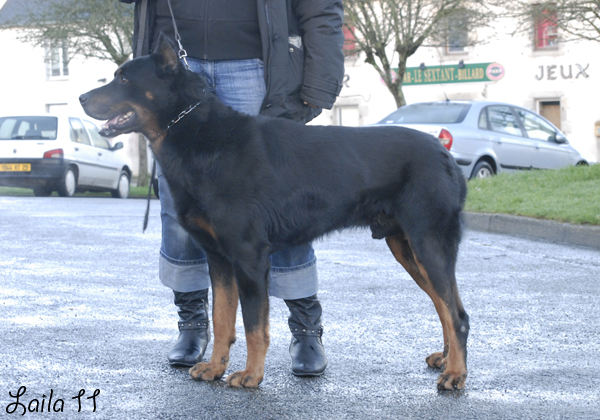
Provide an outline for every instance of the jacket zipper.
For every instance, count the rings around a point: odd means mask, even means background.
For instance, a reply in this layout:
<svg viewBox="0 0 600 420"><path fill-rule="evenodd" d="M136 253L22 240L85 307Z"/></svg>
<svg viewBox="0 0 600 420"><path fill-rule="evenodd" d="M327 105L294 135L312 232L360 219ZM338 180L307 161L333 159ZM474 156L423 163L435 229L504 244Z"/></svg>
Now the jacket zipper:
<svg viewBox="0 0 600 420"><path fill-rule="evenodd" d="M273 32L270 19L268 5L266 1L264 4L265 11L265 15L267 26L268 39L269 45L266 60L262 61L264 62L265 88L266 87L265 99L261 108L264 109L268 105L266 100L269 94L270 86L270 77L271 59L273 50L273 46L272 41Z"/></svg>
<svg viewBox="0 0 600 420"><path fill-rule="evenodd" d="M204 58L206 61L208 57L207 52L208 54L208 37L209 15L209 10L210 0L206 0L205 2L204 19L205 22L204 27Z"/></svg>

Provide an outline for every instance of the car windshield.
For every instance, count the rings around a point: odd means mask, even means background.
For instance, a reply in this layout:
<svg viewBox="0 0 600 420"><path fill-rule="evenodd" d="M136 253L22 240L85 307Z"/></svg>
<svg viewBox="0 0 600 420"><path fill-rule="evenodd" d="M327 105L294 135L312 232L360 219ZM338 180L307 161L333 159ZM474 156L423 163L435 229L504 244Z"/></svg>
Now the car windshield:
<svg viewBox="0 0 600 420"><path fill-rule="evenodd" d="M409 105L400 108L379 122L381 124L448 124L461 123L464 119L471 105L464 103L438 102L440 103L421 103Z"/></svg>
<svg viewBox="0 0 600 420"><path fill-rule="evenodd" d="M55 140L57 137L57 131L58 119L55 117L34 117L22 116L20 117L0 117L0 140Z"/></svg>

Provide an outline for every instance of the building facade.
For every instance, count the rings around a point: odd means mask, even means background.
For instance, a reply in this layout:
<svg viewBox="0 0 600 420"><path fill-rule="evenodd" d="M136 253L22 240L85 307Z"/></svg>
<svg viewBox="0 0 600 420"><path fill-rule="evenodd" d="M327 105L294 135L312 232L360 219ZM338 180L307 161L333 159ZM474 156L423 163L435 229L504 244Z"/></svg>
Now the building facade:
<svg viewBox="0 0 600 420"><path fill-rule="evenodd" d="M443 100L485 100L506 102L525 107L541 114L564 132L572 145L590 161L597 161L600 156L600 109L594 95L600 91L600 42L580 41L560 42L556 29L545 24L536 24L533 33L513 34L515 22L502 18L488 28L476 30L472 35L478 42L470 47L422 47L408 59L403 91L408 103ZM359 125L376 123L396 109L395 101L374 68L365 62L361 54L347 58L344 87L333 111L323 113L315 123L326 124Z"/></svg>
<svg viewBox="0 0 600 420"><path fill-rule="evenodd" d="M596 103L595 93L600 91L600 43L592 41L561 42L556 29L542 22L533 33L512 34L513 22L501 19L489 27L476 30L472 36L478 41L474 46L466 47L450 42L448 47L421 47L408 61L403 90L408 103L449 99L456 100L489 100L506 102L525 107L542 114L564 132L572 145L591 161L597 161L600 156L600 108ZM4 65L0 67L0 75L3 88L0 97L0 114L62 112L80 116L82 112L78 99L80 94L110 81L117 65L107 61L73 59L67 62L60 48L50 51L25 44L16 39L17 30L0 26L0 49ZM311 123L355 126L379 122L396 108L394 100L376 71L358 54L346 58L346 74L342 91L333 109L325 112ZM137 136L121 136L131 167L137 170ZM0 25L2 24L3 7L0 11Z"/></svg>

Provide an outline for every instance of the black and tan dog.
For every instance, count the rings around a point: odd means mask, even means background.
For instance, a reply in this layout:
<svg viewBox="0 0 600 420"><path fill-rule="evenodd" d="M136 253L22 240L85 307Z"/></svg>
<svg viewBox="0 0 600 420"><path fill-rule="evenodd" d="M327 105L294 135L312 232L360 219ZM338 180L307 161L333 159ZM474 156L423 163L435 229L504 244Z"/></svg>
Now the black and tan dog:
<svg viewBox="0 0 600 420"><path fill-rule="evenodd" d="M400 127L372 127L358 128L307 126L287 120L243 115L224 105L208 90L202 77L185 69L168 41L163 36L157 51L148 56L132 60L117 69L113 82L79 97L85 112L93 118L110 120L103 126L103 135L110 136L139 131L146 136L170 186L182 226L202 244L207 253L213 293L214 346L210 361L193 366L189 371L195 379L216 380L223 376L228 366L230 348L235 340L235 320L238 298L241 303L247 346L247 369L227 376L230 386L255 387L263 380L265 357L269 343L268 296L269 255L289 245L306 243L329 232L351 227L369 227L375 239L384 238L395 257L433 301L443 327L444 350L426 357L428 365L442 370L437 382L439 389L463 389L467 374L466 359L469 322L458 293L455 277L455 267L461 232L460 215L466 193L465 180L450 154L430 135Z"/></svg>

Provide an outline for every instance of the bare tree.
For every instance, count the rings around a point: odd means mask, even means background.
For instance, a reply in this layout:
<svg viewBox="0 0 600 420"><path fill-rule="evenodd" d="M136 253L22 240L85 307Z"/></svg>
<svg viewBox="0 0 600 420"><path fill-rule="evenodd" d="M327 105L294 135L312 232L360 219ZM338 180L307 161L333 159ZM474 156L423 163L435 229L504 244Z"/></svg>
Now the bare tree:
<svg viewBox="0 0 600 420"><path fill-rule="evenodd" d="M133 10L117 0L30 0L21 2L21 12L16 15L12 22L14 26L18 28L20 33L18 38L23 41L39 47L51 47L66 46L69 52L70 58L77 56L114 61L119 67L130 58L132 50L131 41L133 29Z"/></svg>
<svg viewBox="0 0 600 420"><path fill-rule="evenodd" d="M19 31L18 39L51 52L55 48L60 48L67 53L67 61L77 56L112 61L118 66L129 60L132 54L133 8L116 0L20 0L19 11L11 21L11 25ZM148 160L145 137L138 135L139 166L137 186L144 186L148 184Z"/></svg>
<svg viewBox="0 0 600 420"><path fill-rule="evenodd" d="M491 12L487 12L481 1L475 0L344 0L345 12L345 25L354 37L355 48L353 52L361 52L366 56L365 61L376 69L394 98L398 107L405 105L406 101L402 89L407 59L411 56L422 46L440 46L447 43L448 35L451 31L464 31L465 33L488 21ZM473 39L465 39L464 43L472 43Z"/></svg>
<svg viewBox="0 0 600 420"><path fill-rule="evenodd" d="M510 2L513 17L517 18L518 25L517 26L519 31L533 32L533 28L536 22L545 21L556 27L558 35L562 41L585 40L600 41L600 0L564 0L542 1L533 4L524 0L519 0L515 2Z"/></svg>

